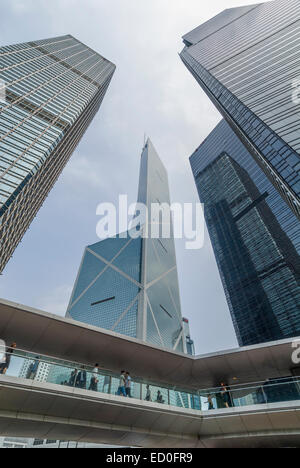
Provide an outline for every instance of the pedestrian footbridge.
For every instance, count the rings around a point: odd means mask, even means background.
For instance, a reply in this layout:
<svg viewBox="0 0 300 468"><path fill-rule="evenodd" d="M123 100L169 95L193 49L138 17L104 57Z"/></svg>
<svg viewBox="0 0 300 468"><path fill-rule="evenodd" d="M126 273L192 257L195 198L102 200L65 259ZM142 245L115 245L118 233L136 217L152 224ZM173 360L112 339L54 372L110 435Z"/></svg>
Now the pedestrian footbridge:
<svg viewBox="0 0 300 468"><path fill-rule="evenodd" d="M68 440L124 446L188 448L195 447L300 447L300 370L292 359L293 348L290 340L195 357L185 355L149 345L133 339L1 300L0 305L0 338L17 344L7 373L0 376L0 436L14 436L56 440ZM130 371L132 376L132 399L116 395L119 383L119 373L122 368ZM100 364L97 389L89 390L95 361ZM29 375L30 364L36 362L45 369L42 374ZM225 407L220 382L226 382L229 398L229 408ZM75 376L84 371L85 377L83 386ZM160 404L157 400L158 391L163 395Z"/></svg>

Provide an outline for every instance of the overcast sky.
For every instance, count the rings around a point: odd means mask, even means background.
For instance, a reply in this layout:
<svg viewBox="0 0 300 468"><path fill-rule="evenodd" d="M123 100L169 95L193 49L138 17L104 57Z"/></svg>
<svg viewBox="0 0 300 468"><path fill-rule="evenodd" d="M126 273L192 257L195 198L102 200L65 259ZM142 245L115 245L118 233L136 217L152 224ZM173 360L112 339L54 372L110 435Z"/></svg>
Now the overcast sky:
<svg viewBox="0 0 300 468"><path fill-rule="evenodd" d="M212 0L208 2L196 0L52 0L0 0L0 46L70 33L116 64L117 70L101 108L85 136L16 251L0 280L0 297L54 313L64 315L85 246L98 241L96 234L96 206L101 202L116 202L118 195L127 193L131 202L136 201L140 158L145 133L151 138L169 173L172 202L199 202L188 158L221 119L219 114L180 60L178 54L182 48L181 36L226 8L243 5L242 0ZM183 315L189 318L197 353L205 353L238 346L209 240L207 234L204 248L198 251L186 251L183 242L177 241L177 255Z"/></svg>

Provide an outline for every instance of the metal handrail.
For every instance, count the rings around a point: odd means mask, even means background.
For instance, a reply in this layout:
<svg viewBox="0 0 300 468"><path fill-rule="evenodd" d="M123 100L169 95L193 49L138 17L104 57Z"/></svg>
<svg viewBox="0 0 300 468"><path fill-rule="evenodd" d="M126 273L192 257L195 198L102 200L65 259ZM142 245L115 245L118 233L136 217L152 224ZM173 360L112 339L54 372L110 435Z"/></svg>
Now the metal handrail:
<svg viewBox="0 0 300 468"><path fill-rule="evenodd" d="M171 403L171 390L178 394L183 406L186 407L186 405L183 401L184 394L189 397L187 401L188 408L196 410L203 410L203 403L202 399L209 396L214 398L218 394L224 392L223 387L217 387L210 389L200 390L196 391L186 390L182 388L168 386L161 383L154 383L148 380L132 377L132 384L140 385L140 400L146 400L143 395L143 385L147 384L151 387L157 387L162 393L162 397L164 400L157 403L166 403L173 406L182 406ZM259 386L255 383L229 386L226 386L228 395L232 406L236 406L238 400L244 397L255 393L255 391L260 390L263 397L263 402L254 402L250 404L264 404L268 403L269 397L267 391L275 387L282 387L288 385L299 385L299 400L300 398L300 377L295 377L292 376L279 379L275 382L271 380L267 380L263 382L259 382ZM9 354L12 357L34 362L43 363L72 370L80 370L82 367L89 374L93 373L94 367L83 364L66 361L41 354L31 352L14 347L13 353L8 352L9 347L6 347L6 351L1 354ZM98 373L100 377L109 377L108 392L101 391L98 393L107 393L111 394L113 378L119 379L119 375L107 370L99 368ZM243 392L247 391L246 395L234 396L235 392ZM217 401L217 408L212 408L216 410L221 408ZM74 388L76 385L76 375L74 381ZM166 398L165 391L167 391L167 401ZM150 401L158 401L152 399Z"/></svg>
<svg viewBox="0 0 300 468"><path fill-rule="evenodd" d="M27 355L31 355L34 360L37 356L46 358L47 360L44 361L40 358L39 361L55 365L55 364L59 365L60 362L67 364L62 367L79 368L84 367L86 370L91 369L91 372L95 367L81 362L76 362L63 359L59 358L49 355L45 355L41 353L34 353L30 351L19 348L15 348L13 355L16 356L16 351L23 353ZM251 387L249 387L249 383L241 384L234 384L226 385L226 387L230 387L230 391L247 389L256 386L258 387L262 385L265 385L269 378L265 380L251 382ZM197 392L198 391L202 393L217 393L222 387L213 387L209 388L206 388L195 390L193 391ZM107 368L98 366L102 373L107 373L108 376L112 375L119 376ZM285 379L289 383L290 379L295 379L300 377L294 376L290 376L277 379L284 383ZM137 376L133 377L141 382L149 383L149 381L144 379ZM178 387L165 384L164 385L172 390L176 390ZM162 384L153 383L153 386L159 386ZM185 388L185 392L189 393L192 391ZM20 355L19 357L28 357L26 356ZM49 362L48 359L52 359L54 360ZM11 346L6 346L7 349Z"/></svg>
<svg viewBox="0 0 300 468"><path fill-rule="evenodd" d="M94 367L89 365L72 361L67 361L42 354L37 353L33 353L16 347L11 355L12 357L36 361L38 356L39 363L43 363L51 365L56 366L67 368L71 370L79 370L83 368L89 373L93 373ZM181 387L180 388L172 386L162 383L154 382L148 379L144 379L139 377L132 374L132 382L135 383L145 385L149 384L151 387L155 387L178 392L197 395L197 390L185 389ZM105 376L114 378L119 379L120 375L110 370L103 368L99 366L98 372L100 376ZM11 354L6 352L2 354ZM54 359L53 361L49 359Z"/></svg>
<svg viewBox="0 0 300 468"><path fill-rule="evenodd" d="M49 363L49 362L49 358L54 360L50 362L50 364L54 364L57 362L55 361L66 363L66 367L80 367L84 366L85 368L89 367L92 368L94 367L83 363L71 361L64 359L58 358L50 355L46 355L41 353L25 350L21 348L14 348L13 356L16 356L16 352L24 353L18 357L26 357L28 356L24 356L24 354L32 356L32 359L35 359L37 356L46 358L46 360L38 359L42 362ZM110 369L106 369L101 367L105 373L105 371L111 373ZM11 347L6 345L6 349L10 348ZM7 354L7 351L4 353Z"/></svg>
<svg viewBox="0 0 300 468"><path fill-rule="evenodd" d="M19 348L15 348L12 354L6 352L2 354L9 354L14 357L36 361L38 356L38 361L41 363L68 368L73 370L75 369L79 370L82 368L88 372L93 374L94 367L83 363L65 360L42 354L36 353ZM275 383L268 379L264 381L252 382L250 385L246 383L244 384L235 384L226 386L228 389L228 393L234 394L235 392L249 390L253 390L254 391L263 387L264 389L268 388L281 386L289 384L300 384L300 377L295 377L291 376L289 377L281 378ZM133 375L132 378L133 382L140 384L148 384L151 386L157 387L198 396L203 397L214 394L218 394L224 391L222 387L215 387L207 389L188 390L181 387L173 386L161 383L153 382L149 380L142 379ZM98 371L99 375L116 378L120 375L100 366Z"/></svg>
<svg viewBox="0 0 300 468"><path fill-rule="evenodd" d="M236 392L251 389L255 389L263 387L265 388L269 388L273 386L284 385L296 383L300 383L300 376L289 376L291 377L280 378L276 379L277 381L273 383L271 379L267 378L266 380L257 382L252 382L248 384L246 382L245 384L225 385L226 388L230 390L227 391L232 393ZM220 393L220 391L224 391L223 387L214 387L210 389L200 389L199 392L202 396L203 393L204 395L214 393Z"/></svg>

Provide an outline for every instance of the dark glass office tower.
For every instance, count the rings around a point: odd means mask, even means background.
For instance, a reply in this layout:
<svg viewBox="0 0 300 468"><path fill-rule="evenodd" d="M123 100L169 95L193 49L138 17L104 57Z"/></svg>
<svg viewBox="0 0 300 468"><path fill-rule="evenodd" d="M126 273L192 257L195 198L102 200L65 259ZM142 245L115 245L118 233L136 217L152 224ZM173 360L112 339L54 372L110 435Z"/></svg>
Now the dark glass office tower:
<svg viewBox="0 0 300 468"><path fill-rule="evenodd" d="M142 340L160 346L180 352L186 352L186 337L182 319L172 219L167 220L170 224L170 237L164 238L160 229L156 238L150 236L155 223L151 215L151 203L170 205L169 185L167 172L150 140L148 140L142 152L139 187L138 202L147 207L149 217L141 222L140 233L148 232L148 236L134 238L128 233L104 240L86 248L68 308L67 315L76 320Z"/></svg>
<svg viewBox="0 0 300 468"><path fill-rule="evenodd" d="M5 85L5 89L1 88L0 115L0 272L2 271L48 194L98 110L114 73L116 66L71 36L60 37L4 47L0 48L0 84Z"/></svg>
<svg viewBox="0 0 300 468"><path fill-rule="evenodd" d="M243 346L300 335L300 222L294 214L226 122L222 121L191 157L190 161L201 201L205 206L205 217L217 262L239 343Z"/></svg>
<svg viewBox="0 0 300 468"><path fill-rule="evenodd" d="M300 78L300 0L276 0L270 2L226 10L183 37L185 47L181 54L182 60L259 165L295 214L300 218L300 100L295 98L295 88Z"/></svg>

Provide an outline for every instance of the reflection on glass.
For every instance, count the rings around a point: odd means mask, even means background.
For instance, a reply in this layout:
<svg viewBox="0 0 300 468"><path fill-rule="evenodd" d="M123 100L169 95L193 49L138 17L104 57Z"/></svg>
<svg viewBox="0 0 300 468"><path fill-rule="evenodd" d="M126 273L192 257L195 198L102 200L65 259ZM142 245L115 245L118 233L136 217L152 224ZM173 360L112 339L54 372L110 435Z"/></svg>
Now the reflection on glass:
<svg viewBox="0 0 300 468"><path fill-rule="evenodd" d="M96 367L76 364L45 356L38 356L16 349L11 358L9 367L6 375L28 380L29 378L36 383L44 382L50 385L58 385L77 392L95 392L102 394L118 395L120 377L112 372ZM227 410L222 394L224 388L220 387L189 392L182 388L170 387L155 383L143 381L133 375L131 383L131 400L141 400L146 405L150 403L199 411L210 411ZM271 379L255 384L226 386L230 401L228 411L235 407L240 407L294 401L300 401L300 377L289 377L281 379ZM117 396L120 398L129 401L129 397ZM33 365L36 370L32 371Z"/></svg>

